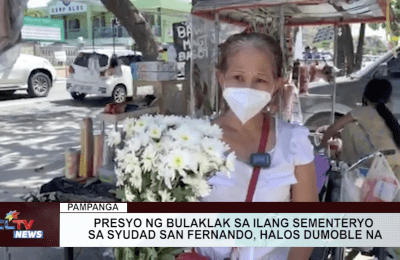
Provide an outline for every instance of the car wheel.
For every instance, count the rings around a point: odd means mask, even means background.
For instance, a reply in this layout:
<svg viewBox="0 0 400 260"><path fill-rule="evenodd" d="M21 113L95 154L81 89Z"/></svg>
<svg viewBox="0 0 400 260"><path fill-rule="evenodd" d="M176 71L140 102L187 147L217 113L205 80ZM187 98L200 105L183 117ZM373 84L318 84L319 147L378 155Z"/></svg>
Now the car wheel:
<svg viewBox="0 0 400 260"><path fill-rule="evenodd" d="M121 85L117 85L114 89L112 95L112 99L114 103L122 103L126 101L127 97L127 92L125 86Z"/></svg>
<svg viewBox="0 0 400 260"><path fill-rule="evenodd" d="M48 94L51 87L51 81L49 77L44 73L40 72L35 72L37 73L32 74L29 79L28 82L28 92L29 96L34 97L46 97Z"/></svg>
<svg viewBox="0 0 400 260"><path fill-rule="evenodd" d="M10 90L8 91L2 91L0 92L0 96L12 96L15 92L15 90Z"/></svg>
<svg viewBox="0 0 400 260"><path fill-rule="evenodd" d="M74 100L83 100L85 98L86 94L84 93L72 92L71 95L72 96Z"/></svg>

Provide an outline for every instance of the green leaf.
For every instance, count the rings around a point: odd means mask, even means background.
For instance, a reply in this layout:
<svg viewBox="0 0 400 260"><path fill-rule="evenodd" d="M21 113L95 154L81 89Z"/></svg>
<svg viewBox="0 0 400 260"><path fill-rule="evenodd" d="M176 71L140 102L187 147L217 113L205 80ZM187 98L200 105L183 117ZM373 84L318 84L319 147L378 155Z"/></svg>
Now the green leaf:
<svg viewBox="0 0 400 260"><path fill-rule="evenodd" d="M174 256L180 253L184 252L184 250L189 249L191 248L178 248L172 247L170 248L163 248L161 252L160 251L159 255L172 255Z"/></svg>
<svg viewBox="0 0 400 260"><path fill-rule="evenodd" d="M153 247L148 247L144 248L147 250L147 255L146 260L156 260L158 255L156 249Z"/></svg>
<svg viewBox="0 0 400 260"><path fill-rule="evenodd" d="M124 248L114 248L114 254L115 260L123 260L124 256Z"/></svg>
<svg viewBox="0 0 400 260"><path fill-rule="evenodd" d="M126 200L126 197L125 192L123 188L117 188L116 191L116 198L122 200Z"/></svg>
<svg viewBox="0 0 400 260"><path fill-rule="evenodd" d="M171 191L172 196L175 197L177 202L185 202L187 201L186 196L193 196L194 194L191 188L185 189L179 186L177 187Z"/></svg>
<svg viewBox="0 0 400 260"><path fill-rule="evenodd" d="M124 248L124 260L131 260L135 259L134 253L131 248Z"/></svg>
<svg viewBox="0 0 400 260"><path fill-rule="evenodd" d="M152 183L151 179L151 175L149 174L143 174L142 177L142 191L144 191L148 189Z"/></svg>

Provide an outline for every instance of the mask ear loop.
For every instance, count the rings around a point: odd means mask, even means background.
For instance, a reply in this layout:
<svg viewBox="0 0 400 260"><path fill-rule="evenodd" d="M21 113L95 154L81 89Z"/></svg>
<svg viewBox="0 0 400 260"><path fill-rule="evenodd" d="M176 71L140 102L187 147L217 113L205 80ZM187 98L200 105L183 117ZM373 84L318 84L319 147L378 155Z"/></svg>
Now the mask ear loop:
<svg viewBox="0 0 400 260"><path fill-rule="evenodd" d="M270 101L263 110L267 113L270 113L272 111L270 107L271 103L273 105L274 102L276 97L275 96L274 89L275 91L275 84L271 93L271 99Z"/></svg>

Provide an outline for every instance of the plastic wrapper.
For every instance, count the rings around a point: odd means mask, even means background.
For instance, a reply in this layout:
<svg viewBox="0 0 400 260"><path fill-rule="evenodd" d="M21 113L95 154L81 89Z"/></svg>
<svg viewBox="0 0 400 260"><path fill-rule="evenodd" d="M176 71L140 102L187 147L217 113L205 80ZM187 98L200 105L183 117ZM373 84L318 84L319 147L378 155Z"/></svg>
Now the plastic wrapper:
<svg viewBox="0 0 400 260"><path fill-rule="evenodd" d="M93 136L94 141L94 145L93 166L93 176L97 176L98 169L102 166L103 160L103 153L104 135L102 134L97 134Z"/></svg>
<svg viewBox="0 0 400 260"><path fill-rule="evenodd" d="M69 148L68 148L65 153L65 178L70 179L74 179L78 177L80 160L80 150Z"/></svg>
<svg viewBox="0 0 400 260"><path fill-rule="evenodd" d="M83 178L87 178L92 177L93 173L93 126L92 119L90 118L84 118L82 122L81 129L81 147L80 166L79 173L78 177Z"/></svg>
<svg viewBox="0 0 400 260"><path fill-rule="evenodd" d="M399 189L399 183L389 165L387 161L383 155L379 155L375 157L375 158L368 172L363 184L361 188L361 201L366 202L392 202L395 198Z"/></svg>
<svg viewBox="0 0 400 260"><path fill-rule="evenodd" d="M299 87L300 93L308 93L309 74L309 67L306 65L301 65L299 68Z"/></svg>
<svg viewBox="0 0 400 260"><path fill-rule="evenodd" d="M383 154L377 153L374 157L372 164L368 161L364 160L362 168L360 163L357 167L350 167L342 161L340 167L342 170L341 199L342 202L387 202L398 201L399 182L393 173L390 166ZM366 169L366 165L370 165Z"/></svg>

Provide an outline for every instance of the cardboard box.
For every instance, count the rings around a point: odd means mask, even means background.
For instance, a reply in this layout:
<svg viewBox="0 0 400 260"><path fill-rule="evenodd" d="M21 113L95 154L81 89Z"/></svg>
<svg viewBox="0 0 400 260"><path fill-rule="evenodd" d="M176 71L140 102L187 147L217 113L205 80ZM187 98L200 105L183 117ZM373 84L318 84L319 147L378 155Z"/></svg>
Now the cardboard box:
<svg viewBox="0 0 400 260"><path fill-rule="evenodd" d="M152 61L148 62L138 62L136 63L137 67L137 69L140 73L142 71L153 72L159 72L164 71L164 62L162 61Z"/></svg>
<svg viewBox="0 0 400 260"><path fill-rule="evenodd" d="M144 81L166 81L170 80L171 76L171 73L169 72L151 72L139 71L137 75L138 75L137 80Z"/></svg>
<svg viewBox="0 0 400 260"><path fill-rule="evenodd" d="M164 69L163 71L169 72L173 72L177 71L177 68L176 63L172 62L166 62L164 65Z"/></svg>

